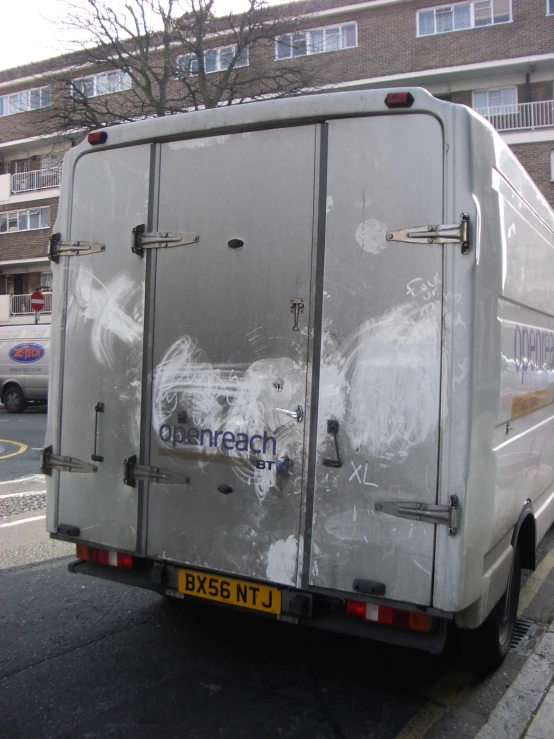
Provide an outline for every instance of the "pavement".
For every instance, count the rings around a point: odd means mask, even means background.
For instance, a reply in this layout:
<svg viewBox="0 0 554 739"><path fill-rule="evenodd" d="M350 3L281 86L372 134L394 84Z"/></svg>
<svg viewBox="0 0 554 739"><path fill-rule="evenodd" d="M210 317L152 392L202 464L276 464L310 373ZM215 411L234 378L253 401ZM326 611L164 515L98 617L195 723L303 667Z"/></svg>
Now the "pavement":
<svg viewBox="0 0 554 739"><path fill-rule="evenodd" d="M543 636L532 655L528 658L514 681L492 711L487 722L476 735L474 739L554 739L554 624L551 624L548 630Z"/></svg>

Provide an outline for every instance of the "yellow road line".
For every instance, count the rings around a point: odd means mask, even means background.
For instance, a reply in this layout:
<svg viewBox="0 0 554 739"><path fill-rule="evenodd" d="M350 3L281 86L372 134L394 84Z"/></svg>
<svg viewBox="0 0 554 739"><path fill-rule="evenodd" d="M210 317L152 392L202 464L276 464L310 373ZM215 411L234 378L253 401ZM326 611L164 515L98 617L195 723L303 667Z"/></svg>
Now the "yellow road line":
<svg viewBox="0 0 554 739"><path fill-rule="evenodd" d="M468 691L474 677L474 673L463 669L458 662L449 669L445 674L431 689L426 696L429 701L400 731L394 739L423 739L431 727L436 723L455 705L461 701ZM525 611L554 567L554 549L551 549L546 555L538 567L531 575L520 592L518 612L518 618Z"/></svg>
<svg viewBox="0 0 554 739"><path fill-rule="evenodd" d="M19 447L18 451L7 454L0 456L0 460L6 459L20 454L26 451L28 447L27 445L20 442L13 441L9 440L0 439L0 443L5 443L15 445Z"/></svg>
<svg viewBox="0 0 554 739"><path fill-rule="evenodd" d="M525 611L537 593L540 587L554 567L554 549L551 549L546 555L534 572L532 572L520 594L518 613L518 618Z"/></svg>
<svg viewBox="0 0 554 739"><path fill-rule="evenodd" d="M456 664L431 688L427 695L429 702L413 717L407 723L397 735L395 739L422 739L430 728L442 718L449 708L460 702L467 692L475 675L472 671L462 668L461 664Z"/></svg>

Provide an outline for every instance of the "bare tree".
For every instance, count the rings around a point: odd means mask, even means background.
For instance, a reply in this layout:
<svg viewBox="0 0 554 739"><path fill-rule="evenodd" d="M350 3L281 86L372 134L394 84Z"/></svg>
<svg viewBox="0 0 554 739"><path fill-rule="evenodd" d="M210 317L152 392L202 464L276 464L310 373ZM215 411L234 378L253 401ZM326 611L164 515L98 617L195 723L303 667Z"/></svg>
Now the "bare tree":
<svg viewBox="0 0 554 739"><path fill-rule="evenodd" d="M59 131L96 128L108 124L244 102L267 97L280 97L298 94L317 85L320 80L319 60L296 46L295 35L309 17L309 2L271 8L262 0L249 0L244 12L218 16L214 15L214 0L122 0L81 0L81 5L72 5L64 26L78 33L80 50L67 55L60 70L52 73L52 104L50 108L50 123ZM276 43L280 46L282 58L275 62Z"/></svg>

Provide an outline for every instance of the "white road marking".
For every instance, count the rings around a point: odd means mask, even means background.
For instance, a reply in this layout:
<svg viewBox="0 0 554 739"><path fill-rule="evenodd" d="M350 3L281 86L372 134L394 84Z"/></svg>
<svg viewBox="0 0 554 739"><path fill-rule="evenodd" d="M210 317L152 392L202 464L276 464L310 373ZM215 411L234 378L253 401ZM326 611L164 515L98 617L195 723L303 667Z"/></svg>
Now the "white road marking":
<svg viewBox="0 0 554 739"><path fill-rule="evenodd" d="M24 477L12 480L0 481L0 485L4 485L17 483L22 482L30 482L36 480L41 480L41 481L45 480L45 474L35 474Z"/></svg>
<svg viewBox="0 0 554 739"><path fill-rule="evenodd" d="M31 495L36 495L45 494L47 490L39 490L40 491L17 492L19 493L4 494L0 495L0 499L3 499L15 497L21 497Z"/></svg>
<svg viewBox="0 0 554 739"><path fill-rule="evenodd" d="M12 522L3 524L0 524L0 528L3 528L21 524L34 521L41 520L45 519L46 517L44 514L43 516L39 516L27 518Z"/></svg>

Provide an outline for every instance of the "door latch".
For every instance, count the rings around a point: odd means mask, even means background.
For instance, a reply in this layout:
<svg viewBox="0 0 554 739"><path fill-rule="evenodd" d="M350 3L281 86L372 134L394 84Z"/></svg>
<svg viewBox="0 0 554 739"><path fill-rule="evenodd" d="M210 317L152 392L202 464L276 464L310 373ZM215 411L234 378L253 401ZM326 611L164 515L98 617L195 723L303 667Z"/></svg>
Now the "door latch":
<svg viewBox="0 0 554 739"><path fill-rule="evenodd" d="M333 436L335 448L336 459L328 458L323 458L323 466L329 467L338 468L342 467L342 461L340 457L338 444L338 440L339 422L333 419L327 420L327 432Z"/></svg>
<svg viewBox="0 0 554 739"><path fill-rule="evenodd" d="M294 314L294 318L293 331L299 331L299 318L300 314L304 312L304 300L300 298L293 298L290 302L290 312Z"/></svg>
<svg viewBox="0 0 554 739"><path fill-rule="evenodd" d="M279 412L289 417L294 419L300 423L304 418L304 410L302 406L298 404L296 410L291 410L279 408L274 408Z"/></svg>

